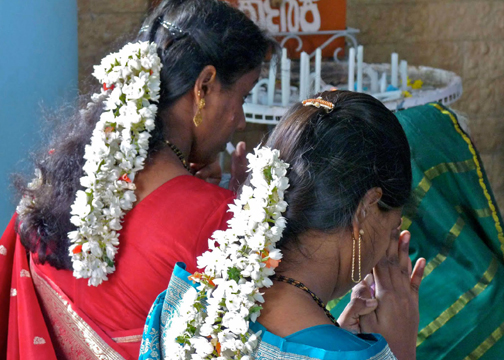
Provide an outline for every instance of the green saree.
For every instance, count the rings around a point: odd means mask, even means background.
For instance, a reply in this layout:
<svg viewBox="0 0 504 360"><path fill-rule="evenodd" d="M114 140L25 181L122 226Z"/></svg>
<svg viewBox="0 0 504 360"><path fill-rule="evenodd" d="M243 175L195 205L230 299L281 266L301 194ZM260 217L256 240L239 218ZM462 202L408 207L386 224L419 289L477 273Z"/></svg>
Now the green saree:
<svg viewBox="0 0 504 360"><path fill-rule="evenodd" d="M468 135L461 129L454 114L440 105L434 103L401 111L396 114L407 135L412 153L413 186L412 201L404 210L403 227L412 233L410 254L413 261L420 257L425 257L427 261L424 277L420 290L420 323L417 341L417 359L443 359L485 360L504 358L504 270L502 217L499 212L480 158ZM340 300L335 300L328 305L332 313L337 316L348 302L349 294Z"/></svg>

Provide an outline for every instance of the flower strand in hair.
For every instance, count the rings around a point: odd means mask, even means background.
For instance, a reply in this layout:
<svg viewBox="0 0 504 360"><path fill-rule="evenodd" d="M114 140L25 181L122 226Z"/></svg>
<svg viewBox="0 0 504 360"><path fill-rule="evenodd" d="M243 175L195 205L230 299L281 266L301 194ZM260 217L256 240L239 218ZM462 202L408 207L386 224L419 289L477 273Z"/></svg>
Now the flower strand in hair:
<svg viewBox="0 0 504 360"><path fill-rule="evenodd" d="M99 66L95 66L93 75L104 85L100 94L94 94L92 98L95 103L104 99L104 110L93 132L90 144L86 146L84 157L86 161L83 168L85 175L79 180L84 189L77 191L75 201L71 208L71 221L78 229L68 234L71 243L69 250L73 265L73 273L76 278L89 278L88 285L97 286L107 279L107 275L115 271L114 259L119 247L119 236L118 231L122 229L121 221L126 212L131 209L136 199L134 192L135 188L133 181L137 172L143 169L148 150L150 132L154 129L157 106L151 102L159 101L161 62L157 54L156 43L138 42L126 44L119 52L107 55Z"/></svg>
<svg viewBox="0 0 504 360"><path fill-rule="evenodd" d="M209 242L209 250L198 258L198 267L204 269L204 273L195 273L188 278L199 283L197 292L193 287L184 295L179 311L172 314L173 318L166 321L167 325L163 340L171 352L165 355L170 359L249 359L258 343L258 334L249 333L249 321L256 321L262 308L260 304L264 302L260 288L272 286L271 278L282 257L281 251L274 246L280 239L287 222L282 214L288 206L284 199L284 191L290 186L286 175L288 164L279 159L279 151L266 148L257 148L254 153L247 156L251 175L250 186L244 186L240 196L228 209L235 214L228 223L229 227L226 231L215 231Z"/></svg>

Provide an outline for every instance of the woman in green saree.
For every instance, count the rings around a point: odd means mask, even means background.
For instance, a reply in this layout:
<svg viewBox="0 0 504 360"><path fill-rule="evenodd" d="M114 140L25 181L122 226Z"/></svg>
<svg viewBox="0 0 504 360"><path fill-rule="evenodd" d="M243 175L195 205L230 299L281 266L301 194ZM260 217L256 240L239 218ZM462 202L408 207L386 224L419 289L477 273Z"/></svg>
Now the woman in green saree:
<svg viewBox="0 0 504 360"><path fill-rule="evenodd" d="M193 358L226 359L230 358L281 359L349 359L353 360L376 359L414 359L419 318L418 309L418 292L425 264L425 259L419 259L413 269L408 254L410 236L408 232L400 233L402 207L409 198L411 189L411 170L409 146L403 130L395 116L378 101L370 96L353 92L335 91L322 93L319 98L306 100L294 106L283 118L270 137L267 146L279 152L279 158L290 166L287 172L289 186L282 195L288 205L284 215L286 222L281 238L273 243L283 254L281 261L273 256L274 248L266 246L268 252L263 267L275 269L271 284L264 280L263 298L255 297L262 305L259 317L248 315L248 335L241 338L245 345L242 352L233 349L234 353L222 351L220 343L226 338L213 335L222 330L222 322L215 323L211 335L214 340L207 351L204 339L206 331L189 329L188 341L177 337L177 342L195 347ZM182 265L174 270L168 290L159 297L151 310L144 333L141 358L175 358L176 349L166 340L186 308L180 304L194 285ZM344 312L337 322L324 307L327 302L345 294L354 287L354 301L365 299L370 310L366 315L355 316L355 311ZM244 269L237 285L245 283L247 277L260 278L248 269ZM214 237L213 246L222 249L223 238ZM263 170L267 177L279 170ZM260 188L253 176L249 183ZM227 280L236 275L228 272ZM273 187L273 198L279 195ZM255 205L250 201L244 209ZM199 310L207 315L213 311Z"/></svg>

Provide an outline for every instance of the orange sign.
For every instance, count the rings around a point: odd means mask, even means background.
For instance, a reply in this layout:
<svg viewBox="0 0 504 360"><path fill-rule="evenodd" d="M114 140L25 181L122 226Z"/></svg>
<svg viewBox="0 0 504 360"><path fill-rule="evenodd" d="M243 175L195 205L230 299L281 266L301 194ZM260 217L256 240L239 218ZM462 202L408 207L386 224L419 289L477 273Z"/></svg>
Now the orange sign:
<svg viewBox="0 0 504 360"><path fill-rule="evenodd" d="M311 53L318 47L324 44L333 35L313 35L313 33L340 30L346 29L346 0L225 0L236 6L245 13L257 24L271 33L280 41L289 34L298 35L302 41L302 49L296 52L299 45L297 39L288 39L285 45L289 52L289 57L299 58L300 51ZM344 38L337 38L323 49L323 57L332 57L336 49L344 46Z"/></svg>

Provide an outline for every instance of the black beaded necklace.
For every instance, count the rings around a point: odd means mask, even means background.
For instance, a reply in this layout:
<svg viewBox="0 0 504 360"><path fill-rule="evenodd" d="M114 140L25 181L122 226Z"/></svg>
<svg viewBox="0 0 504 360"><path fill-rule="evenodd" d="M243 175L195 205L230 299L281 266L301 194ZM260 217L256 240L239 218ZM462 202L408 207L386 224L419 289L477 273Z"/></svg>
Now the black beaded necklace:
<svg viewBox="0 0 504 360"><path fill-rule="evenodd" d="M181 162L186 170L190 172L191 172L191 170L184 157L181 151L173 144L168 140L165 140L165 142L172 151L174 152Z"/></svg>
<svg viewBox="0 0 504 360"><path fill-rule="evenodd" d="M322 300L313 292L301 282L291 278L280 275L273 275L272 279L292 285L308 293L313 299L324 311L326 315L335 325L339 327L337 321L330 312L326 308L326 306Z"/></svg>

